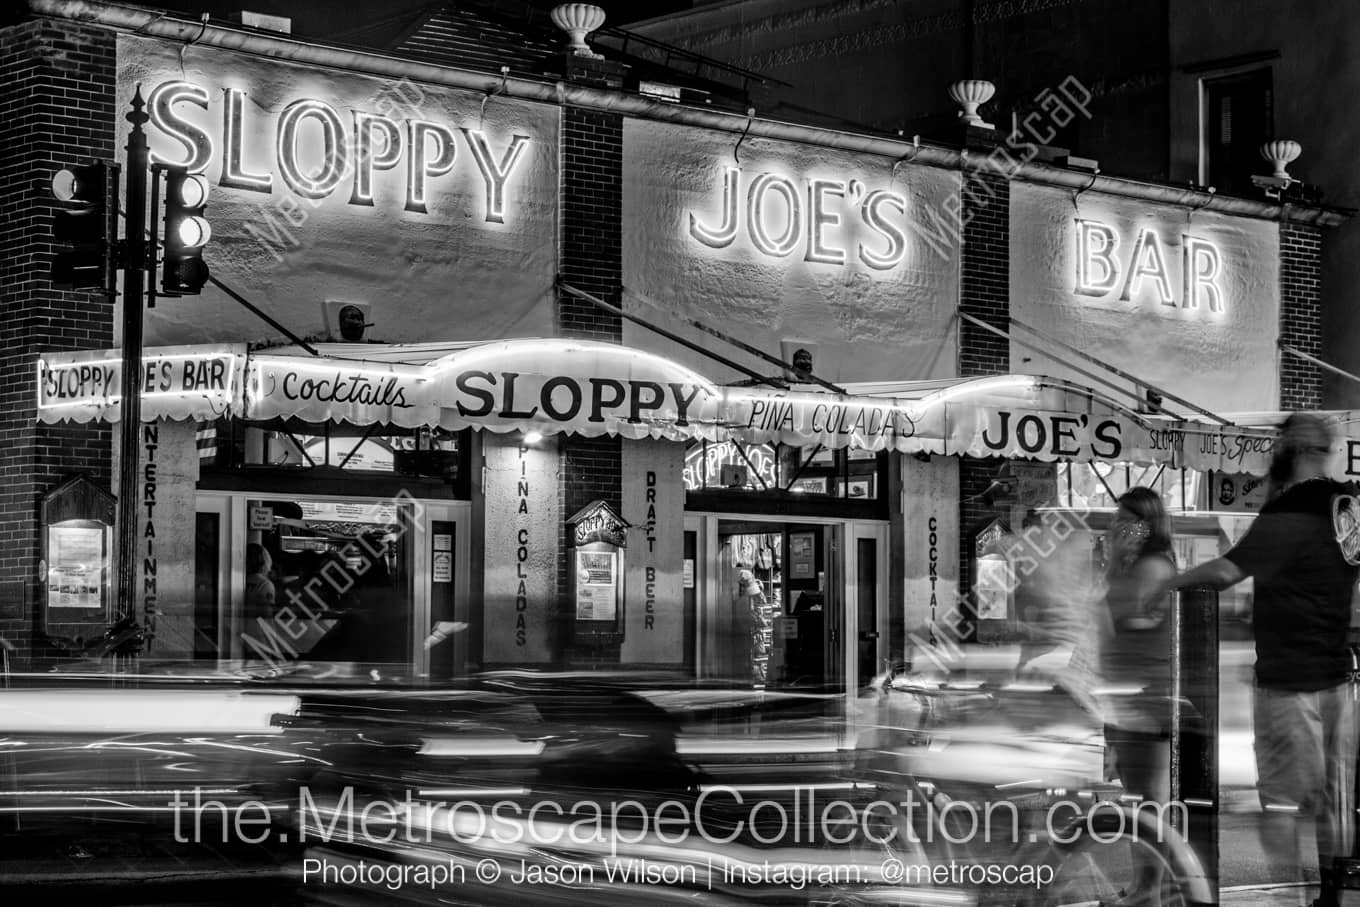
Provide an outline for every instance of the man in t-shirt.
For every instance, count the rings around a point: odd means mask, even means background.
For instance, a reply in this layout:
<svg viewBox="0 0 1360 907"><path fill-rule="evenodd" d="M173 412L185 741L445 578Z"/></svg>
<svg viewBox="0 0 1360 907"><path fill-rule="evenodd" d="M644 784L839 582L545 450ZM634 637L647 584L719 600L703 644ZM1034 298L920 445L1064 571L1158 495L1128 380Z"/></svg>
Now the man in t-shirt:
<svg viewBox="0 0 1360 907"><path fill-rule="evenodd" d="M1257 655L1253 713L1259 792L1263 810L1261 835L1268 854L1292 859L1301 871L1306 861L1299 845L1297 820L1311 817L1315 822L1322 895L1314 905L1336 907L1339 900L1333 858L1349 856L1352 848L1351 793L1357 746L1356 706L1348 688L1350 607L1358 569L1348 564L1335 538L1332 499L1348 489L1328 477L1333 436L1327 423L1312 414L1295 413L1285 421L1271 466L1272 498L1237 545L1221 557L1177 576L1171 587L1228 587L1250 576L1254 581L1253 632Z"/></svg>

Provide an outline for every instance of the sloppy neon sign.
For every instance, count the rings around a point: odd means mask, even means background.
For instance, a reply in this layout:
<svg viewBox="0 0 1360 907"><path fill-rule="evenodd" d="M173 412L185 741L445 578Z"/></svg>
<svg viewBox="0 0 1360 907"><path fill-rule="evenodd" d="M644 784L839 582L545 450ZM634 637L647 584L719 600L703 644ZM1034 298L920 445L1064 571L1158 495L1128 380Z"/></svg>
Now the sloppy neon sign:
<svg viewBox="0 0 1360 907"><path fill-rule="evenodd" d="M683 468L683 483L687 491L701 490L706 487L720 485L720 472L723 465L749 465L761 480L752 479L751 484L764 480L762 487L771 488L778 487L776 447L771 444L752 444L739 449L737 443L732 441L722 441L713 443L692 445L686 452Z"/></svg>
<svg viewBox="0 0 1360 907"><path fill-rule="evenodd" d="M741 168L725 169L717 216L688 212L688 235L707 248L726 249L743 235L761 256L785 259L801 249L804 261L841 266L856 260L874 271L889 271L906 260L906 196L884 189L869 190L861 181L810 177L799 185L786 176L771 172L759 172L744 185Z"/></svg>
<svg viewBox="0 0 1360 907"><path fill-rule="evenodd" d="M1181 282L1173 282L1163 239L1157 230L1149 227L1140 231L1126 259L1118 254L1119 236L1111 226L1097 221L1077 219L1075 223L1076 243L1076 264L1075 287L1077 294L1095 297L1110 297L1117 293L1120 301L1135 302L1150 298L1165 306L1184 309L1198 309L1219 315L1226 311L1227 297L1220 282L1223 258L1218 246L1211 241L1186 234L1182 236Z"/></svg>
<svg viewBox="0 0 1360 907"><path fill-rule="evenodd" d="M325 199L347 183L350 205L373 206L376 175L382 171L394 170L404 163L405 210L427 214L430 184L455 170L461 147L469 153L485 187L483 216L487 223L505 223L509 186L531 138L517 133L497 148L482 130L465 127L455 129L444 123L412 117L400 120L378 113L350 108L347 118L325 101L306 97L289 102L278 115L274 128L273 169L260 169L262 163L247 161L246 138L260 128L247 121L247 92L228 87L222 105L221 186L266 194L274 192L276 175L289 191L305 199ZM211 134L201 124L183 116L185 106L210 110L210 96L207 88L185 81L159 83L147 99L151 126L183 147L180 157L168 157L152 151L152 163L183 166L192 172L203 172L219 154Z"/></svg>

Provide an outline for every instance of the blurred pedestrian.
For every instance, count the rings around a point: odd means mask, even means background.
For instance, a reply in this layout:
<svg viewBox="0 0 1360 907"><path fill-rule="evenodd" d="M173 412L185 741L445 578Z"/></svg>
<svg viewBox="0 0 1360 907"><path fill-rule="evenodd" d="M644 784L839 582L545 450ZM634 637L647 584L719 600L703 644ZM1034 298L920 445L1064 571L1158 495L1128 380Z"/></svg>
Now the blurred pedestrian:
<svg viewBox="0 0 1360 907"><path fill-rule="evenodd" d="M1032 680L1049 681L1067 692L1094 722L1101 713L1093 695L1099 654L1098 591L1089 541L1084 540L1071 524L1051 513L1041 517L1031 511L1023 520L1017 533L1013 520L1010 529L1015 533L1001 542L1008 552L1015 583L1015 605L1021 639L1017 673Z"/></svg>
<svg viewBox="0 0 1360 907"><path fill-rule="evenodd" d="M275 587L270 575L272 560L267 550L259 543L249 543L246 549L245 618L248 624L253 623L257 618L272 619L274 615L275 597Z"/></svg>
<svg viewBox="0 0 1360 907"><path fill-rule="evenodd" d="M1108 630L1102 649L1102 672L1109 692L1105 702L1105 736L1116 773L1126 793L1140 797L1142 802L1164 806L1170 801L1171 647L1170 595L1165 590L1176 573L1169 516L1158 493L1139 485L1118 497L1118 509L1105 538L1106 571L1105 619ZM1134 868L1133 890L1119 902L1120 907L1160 907L1164 902L1164 865L1160 858L1136 847L1129 852Z"/></svg>
<svg viewBox="0 0 1360 907"><path fill-rule="evenodd" d="M1318 907L1338 907L1339 892L1334 858L1351 856L1352 844L1352 795L1357 742L1356 704L1346 683L1351 662L1347 640L1357 568L1346 562L1333 526L1333 501L1349 489L1328 477L1333 439L1329 425L1316 415L1296 412L1284 422L1270 470L1274 495L1239 542L1223 556L1173 578L1171 588L1202 586L1225 588L1249 577L1254 580L1253 633L1257 652L1253 712L1259 793L1263 810L1261 833L1267 854L1288 856L1299 875L1312 860L1304 857L1299 820L1314 821L1321 885Z"/></svg>
<svg viewBox="0 0 1360 907"><path fill-rule="evenodd" d="M1113 689L1106 708L1107 723L1106 742L1113 748L1119 777L1127 792L1159 804L1170 799L1169 745L1171 680L1170 671L1171 632L1167 586L1176 573L1169 518L1159 494L1142 486L1131 488L1117 500L1119 507L1105 539L1107 589L1105 599L1110 633L1104 644L1102 663L1104 680Z"/></svg>

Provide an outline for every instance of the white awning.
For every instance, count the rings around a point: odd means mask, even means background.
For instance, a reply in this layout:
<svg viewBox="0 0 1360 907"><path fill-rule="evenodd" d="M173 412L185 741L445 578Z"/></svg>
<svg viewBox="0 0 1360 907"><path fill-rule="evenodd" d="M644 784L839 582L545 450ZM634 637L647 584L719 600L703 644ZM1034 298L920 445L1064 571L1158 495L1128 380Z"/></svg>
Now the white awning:
<svg viewBox="0 0 1360 907"><path fill-rule="evenodd" d="M985 457L1122 462L1236 472L1264 472L1275 429L1232 428L1135 412L1094 390L1064 380L1026 375L856 384L837 395L808 384L789 387L722 387L686 366L652 353L595 341L554 338L435 344L321 344L316 357L294 347L249 353L239 346L161 348L146 351L143 419L213 419L229 414L253 420L288 419L418 427L677 440L721 440ZM116 351L43 355L39 361L39 419L46 422L118 418L119 359Z"/></svg>
<svg viewBox="0 0 1360 907"><path fill-rule="evenodd" d="M150 422L161 419L206 421L240 412L243 374L246 362L246 344L224 345L157 347L144 349L140 401L141 420ZM106 421L115 423L121 419L122 377L121 349L40 354L37 363L37 403L39 423Z"/></svg>

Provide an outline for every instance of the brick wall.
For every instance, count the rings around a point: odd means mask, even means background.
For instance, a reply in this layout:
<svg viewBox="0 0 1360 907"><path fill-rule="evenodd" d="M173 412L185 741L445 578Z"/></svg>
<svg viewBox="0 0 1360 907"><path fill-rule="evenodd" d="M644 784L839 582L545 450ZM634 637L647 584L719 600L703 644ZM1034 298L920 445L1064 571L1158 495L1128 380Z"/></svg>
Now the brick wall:
<svg viewBox="0 0 1360 907"><path fill-rule="evenodd" d="M1320 293L1321 232L1315 227L1283 223L1280 228L1281 291L1280 336L1283 343L1316 357L1322 357ZM1318 367L1285 352L1281 357L1280 408L1286 411L1317 409L1322 406L1322 376Z"/></svg>
<svg viewBox="0 0 1360 907"><path fill-rule="evenodd" d="M974 171L965 171L961 210L962 226L961 311L1003 330L1009 331L1009 182L1002 177ZM970 322L960 321L960 375L966 377L1008 373L1010 369L1009 345L1007 340Z"/></svg>
<svg viewBox="0 0 1360 907"><path fill-rule="evenodd" d="M622 192L623 116L569 107L564 110L562 132L561 240L560 273L564 282L613 304L622 305ZM619 513L622 509L622 450L619 438L590 439L572 436L561 439L562 478L559 490L564 520L594 500L603 499ZM621 639L618 633L577 633L572 596L571 551L565 521L560 530L559 595L559 650L564 661L576 667L618 666ZM560 336L616 343L623 341L620 317L558 290L557 325ZM598 87L617 88L623 79L617 64L569 55L567 70L571 81Z"/></svg>
<svg viewBox="0 0 1360 907"><path fill-rule="evenodd" d="M115 38L113 32L72 23L37 20L0 30L0 283L0 477L0 634L20 647L15 663L23 665L34 650L39 550L38 503L42 495L71 473L86 472L101 486L109 487L111 433L108 426L39 426L36 422L34 361L38 351L110 348L115 345L112 303L99 293L55 291L48 281L53 206L50 190L51 175L63 166L113 158L115 142Z"/></svg>
<svg viewBox="0 0 1360 907"><path fill-rule="evenodd" d="M968 170L964 175L962 215L961 311L1009 333L1009 239L1010 233L1009 182L1002 177ZM959 463L960 498L959 509L960 592L971 605L971 533L992 512L984 502L969 499L986 489L995 475L1001 461L964 458ZM959 321L959 374L964 377L1004 374L1010 371L1009 341L968 321Z"/></svg>

